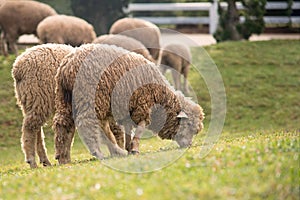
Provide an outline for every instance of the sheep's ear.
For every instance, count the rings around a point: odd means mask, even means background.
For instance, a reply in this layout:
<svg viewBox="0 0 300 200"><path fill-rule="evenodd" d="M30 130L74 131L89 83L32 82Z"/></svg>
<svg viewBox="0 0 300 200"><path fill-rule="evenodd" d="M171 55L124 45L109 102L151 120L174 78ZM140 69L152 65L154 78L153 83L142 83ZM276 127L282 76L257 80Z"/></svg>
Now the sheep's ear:
<svg viewBox="0 0 300 200"><path fill-rule="evenodd" d="M181 111L180 112L177 116L177 118L188 118L187 114L185 112Z"/></svg>

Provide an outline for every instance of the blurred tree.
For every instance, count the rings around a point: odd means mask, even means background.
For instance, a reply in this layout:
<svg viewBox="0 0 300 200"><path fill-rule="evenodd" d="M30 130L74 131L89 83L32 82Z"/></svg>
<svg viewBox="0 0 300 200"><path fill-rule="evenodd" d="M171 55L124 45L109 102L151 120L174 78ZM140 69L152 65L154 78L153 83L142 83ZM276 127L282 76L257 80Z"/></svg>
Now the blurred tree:
<svg viewBox="0 0 300 200"><path fill-rule="evenodd" d="M129 0L71 0L71 7L73 11L74 15L82 18L86 20L93 25L97 34L104 34L108 32L110 27L116 20L125 16L123 9L128 6L128 4Z"/></svg>
<svg viewBox="0 0 300 200"><path fill-rule="evenodd" d="M222 8L219 3L219 13L220 17L219 22L219 26L214 36L217 41L234 40L248 39L254 33L259 34L263 32L264 28L264 22L263 18L265 13L265 8L266 0L240 0L244 8L240 13L236 6L237 0L224 0L229 4L226 10ZM240 15L244 17L244 22L240 22Z"/></svg>

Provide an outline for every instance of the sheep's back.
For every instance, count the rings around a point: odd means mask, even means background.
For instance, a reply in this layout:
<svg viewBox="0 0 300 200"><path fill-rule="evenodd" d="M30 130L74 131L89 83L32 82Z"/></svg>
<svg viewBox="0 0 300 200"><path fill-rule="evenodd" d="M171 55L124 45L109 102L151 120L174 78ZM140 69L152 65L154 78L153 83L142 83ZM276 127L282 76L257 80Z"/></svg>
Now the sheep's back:
<svg viewBox="0 0 300 200"><path fill-rule="evenodd" d="M155 48L159 49L160 47L160 31L158 27L154 24L148 21L140 19L132 18L124 18L117 20L111 27L109 33L112 34L119 34L126 35L126 36L134 38L139 41L143 43L146 48L148 48L153 58L156 59L158 58L158 52Z"/></svg>
<svg viewBox="0 0 300 200"><path fill-rule="evenodd" d="M108 35L103 35L96 38L93 42L93 43L106 44L111 45L115 45L123 48L130 51L135 52L142 55L147 59L151 61L153 61L153 60L149 52L145 46L139 41L133 38L125 36L126 35L118 35L110 34Z"/></svg>
<svg viewBox="0 0 300 200"><path fill-rule="evenodd" d="M44 115L47 116L54 111L54 99L55 83L54 78L58 68L61 59L72 50L72 47L65 45L47 44L33 47L27 50L19 56L18 56L13 65L12 73L15 83L15 87L17 100L24 113L27 113L38 109L43 111Z"/></svg>
<svg viewBox="0 0 300 200"><path fill-rule="evenodd" d="M192 59L191 53L188 47L184 45L180 44L170 44L164 47L164 54L165 52L168 53L175 54L175 55L180 57L189 63L191 63Z"/></svg>
<svg viewBox="0 0 300 200"><path fill-rule="evenodd" d="M104 119L112 114L111 106L115 106L116 121L127 116L128 114L128 108L125 104L129 105L130 98L134 91L147 83L154 83L165 86L170 90L173 90L166 80L161 74L157 66L150 62L140 55L115 46L99 44L83 45L75 50L70 57L66 57L63 65L60 70L60 74L58 74L60 80L58 84L62 85L62 91L72 91L73 112L76 116L80 116L85 109L86 105L95 105L96 112L99 119ZM138 94L135 98L138 98ZM143 101L141 98L139 101Z"/></svg>
<svg viewBox="0 0 300 200"><path fill-rule="evenodd" d="M52 16L45 19L38 25L37 30L38 36L43 43L51 42L54 43L60 43L69 44L73 46L80 46L81 44L90 43L96 38L96 34L92 25L91 25L84 20L80 18L72 16L60 15L55 15L57 16Z"/></svg>

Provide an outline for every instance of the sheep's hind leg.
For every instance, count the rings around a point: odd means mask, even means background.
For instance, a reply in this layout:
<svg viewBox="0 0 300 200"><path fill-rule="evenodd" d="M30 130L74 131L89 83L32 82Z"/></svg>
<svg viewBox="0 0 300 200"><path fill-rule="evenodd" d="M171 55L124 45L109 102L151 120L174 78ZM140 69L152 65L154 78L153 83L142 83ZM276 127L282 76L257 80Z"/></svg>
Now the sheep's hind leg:
<svg viewBox="0 0 300 200"><path fill-rule="evenodd" d="M41 127L40 131L37 132L37 143L36 148L38 156L39 156L40 162L41 164L42 162L43 166L51 166L51 164L47 156L46 149L44 141L44 137L43 128Z"/></svg>
<svg viewBox="0 0 300 200"><path fill-rule="evenodd" d="M111 131L112 131L117 143L120 148L125 149L125 139L124 135L125 135L124 127L121 126L117 124L114 120L110 120L110 127Z"/></svg>
<svg viewBox="0 0 300 200"><path fill-rule="evenodd" d="M174 86L176 90L181 90L180 85L180 75L178 71L174 70L172 70L172 74L174 83Z"/></svg>
<svg viewBox="0 0 300 200"><path fill-rule="evenodd" d="M54 119L53 129L55 132L55 151L56 149L55 159L58 160L59 164L66 164L71 162L71 158L70 153L75 130L74 125L75 127L74 123L69 122L68 125L61 125L64 123L60 123L59 120Z"/></svg>
<svg viewBox="0 0 300 200"><path fill-rule="evenodd" d="M1 50L4 56L8 56L8 50L7 43L4 32L2 30L1 37Z"/></svg>
<svg viewBox="0 0 300 200"><path fill-rule="evenodd" d="M23 121L22 132L22 139L21 137L22 144L22 148L25 155L25 159L28 164L29 164L31 168L37 168L37 164L35 160L35 154L37 135L38 129L33 126L32 126L30 117L26 116Z"/></svg>

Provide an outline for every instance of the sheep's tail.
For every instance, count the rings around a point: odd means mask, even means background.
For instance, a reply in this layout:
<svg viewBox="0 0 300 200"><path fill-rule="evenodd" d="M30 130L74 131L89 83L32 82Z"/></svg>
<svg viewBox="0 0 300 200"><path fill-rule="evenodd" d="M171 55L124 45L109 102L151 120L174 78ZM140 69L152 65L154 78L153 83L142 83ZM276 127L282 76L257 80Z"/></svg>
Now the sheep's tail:
<svg viewBox="0 0 300 200"><path fill-rule="evenodd" d="M65 103L72 103L72 91L68 90L64 88L62 88L64 100Z"/></svg>
<svg viewBox="0 0 300 200"><path fill-rule="evenodd" d="M12 71L11 73L14 80L15 96L17 100L17 105L19 105L19 107L22 107L22 104L25 104L25 99L22 100L22 90L20 89L21 85L20 85L22 80L24 77L24 69L22 69L28 66L22 67L22 61L22 60L19 59L23 57L20 55L15 61L13 65ZM25 63L23 63L23 64L27 64Z"/></svg>
<svg viewBox="0 0 300 200"><path fill-rule="evenodd" d="M55 78L56 82L56 90L55 88L56 97L62 97L63 99L59 98L61 99L59 101L63 100L64 102L64 103L68 104L72 102L72 90L69 89L66 83L66 80L64 80L61 68L60 67L57 73Z"/></svg>

